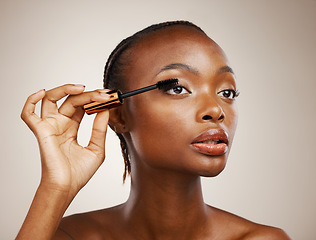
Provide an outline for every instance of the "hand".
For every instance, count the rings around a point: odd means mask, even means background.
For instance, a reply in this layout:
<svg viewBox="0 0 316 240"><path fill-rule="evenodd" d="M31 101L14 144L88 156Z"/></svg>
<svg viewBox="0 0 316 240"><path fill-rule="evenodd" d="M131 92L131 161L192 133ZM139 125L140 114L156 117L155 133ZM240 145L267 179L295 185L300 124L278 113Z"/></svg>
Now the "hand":
<svg viewBox="0 0 316 240"><path fill-rule="evenodd" d="M29 96L21 113L21 117L37 137L40 149L42 166L42 172L41 185L57 190L68 191L74 197L77 193L89 180L103 162L105 157L105 139L109 115L108 110L98 113L94 120L91 137L88 146L84 147L79 145L77 141L77 135L79 126L84 114L83 105L93 101L104 102L110 97L101 90L89 92L84 92L84 86L67 84L48 91L42 90ZM41 117L37 116L34 112L36 104L42 99ZM67 96L69 95L62 105L58 108L56 102Z"/></svg>

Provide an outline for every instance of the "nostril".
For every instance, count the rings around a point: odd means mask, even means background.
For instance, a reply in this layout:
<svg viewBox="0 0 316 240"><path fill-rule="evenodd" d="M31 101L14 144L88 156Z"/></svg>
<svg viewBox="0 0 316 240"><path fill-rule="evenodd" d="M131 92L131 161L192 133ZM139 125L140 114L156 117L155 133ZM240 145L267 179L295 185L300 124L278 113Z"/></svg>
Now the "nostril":
<svg viewBox="0 0 316 240"><path fill-rule="evenodd" d="M209 120L213 118L209 115L205 115L201 118L204 120Z"/></svg>
<svg viewBox="0 0 316 240"><path fill-rule="evenodd" d="M201 118L204 120L212 120L213 118L213 117L209 115L205 115ZM224 119L224 115L222 113L218 119L218 121L220 121Z"/></svg>
<svg viewBox="0 0 316 240"><path fill-rule="evenodd" d="M223 114L217 119L220 120L224 119L224 115Z"/></svg>

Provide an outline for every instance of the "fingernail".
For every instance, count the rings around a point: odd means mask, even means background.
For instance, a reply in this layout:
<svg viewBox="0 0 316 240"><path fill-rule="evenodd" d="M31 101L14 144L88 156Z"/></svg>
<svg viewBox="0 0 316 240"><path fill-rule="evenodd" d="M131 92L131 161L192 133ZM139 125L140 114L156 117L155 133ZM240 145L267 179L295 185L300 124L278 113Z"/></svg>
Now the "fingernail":
<svg viewBox="0 0 316 240"><path fill-rule="evenodd" d="M79 87L84 87L85 89L85 85L81 84L74 84L74 86Z"/></svg>
<svg viewBox="0 0 316 240"><path fill-rule="evenodd" d="M105 92L99 92L101 96L106 96L110 97L110 95Z"/></svg>
<svg viewBox="0 0 316 240"><path fill-rule="evenodd" d="M106 93L110 91L106 89L105 89L98 89L99 92L105 92Z"/></svg>
<svg viewBox="0 0 316 240"><path fill-rule="evenodd" d="M35 93L39 93L46 90L44 89L41 89Z"/></svg>

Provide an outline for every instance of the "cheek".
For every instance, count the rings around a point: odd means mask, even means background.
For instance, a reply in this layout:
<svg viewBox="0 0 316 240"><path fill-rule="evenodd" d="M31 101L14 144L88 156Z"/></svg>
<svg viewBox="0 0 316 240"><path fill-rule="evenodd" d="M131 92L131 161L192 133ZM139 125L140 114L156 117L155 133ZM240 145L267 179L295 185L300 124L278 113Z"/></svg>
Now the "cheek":
<svg viewBox="0 0 316 240"><path fill-rule="evenodd" d="M143 104L135 104L135 107L131 108L130 117L130 127L129 125L131 141L130 144L132 144L135 152L139 158L144 159L149 164L157 164L162 165L164 161L170 165L171 161L180 156L184 148L188 146L192 140L189 133L192 129L193 113L188 111L183 112L183 108L182 108L176 104L168 104L168 108L163 102L154 102L151 104Z"/></svg>

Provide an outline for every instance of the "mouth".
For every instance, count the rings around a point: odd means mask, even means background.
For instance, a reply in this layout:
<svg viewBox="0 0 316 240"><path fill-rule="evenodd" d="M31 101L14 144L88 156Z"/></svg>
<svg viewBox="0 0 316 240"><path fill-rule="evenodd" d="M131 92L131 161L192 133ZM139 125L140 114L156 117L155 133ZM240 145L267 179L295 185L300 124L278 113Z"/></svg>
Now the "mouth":
<svg viewBox="0 0 316 240"><path fill-rule="evenodd" d="M219 139L215 139L213 140L208 140L196 142L194 143L201 143L206 144L217 145L215 144L225 143L223 140Z"/></svg>
<svg viewBox="0 0 316 240"><path fill-rule="evenodd" d="M222 129L211 129L206 131L205 131L192 141L191 146L192 146L194 150L206 155L215 156L223 155L227 152L228 148L228 134Z"/></svg>

